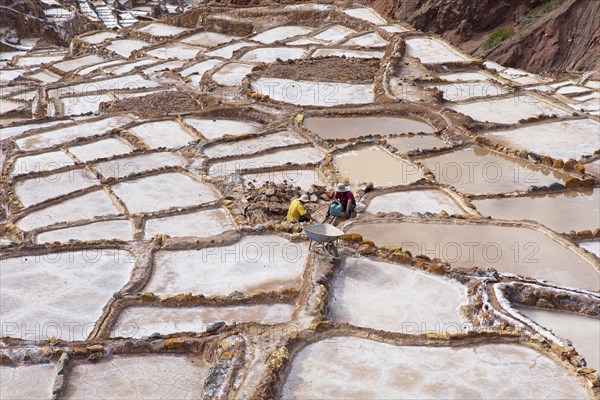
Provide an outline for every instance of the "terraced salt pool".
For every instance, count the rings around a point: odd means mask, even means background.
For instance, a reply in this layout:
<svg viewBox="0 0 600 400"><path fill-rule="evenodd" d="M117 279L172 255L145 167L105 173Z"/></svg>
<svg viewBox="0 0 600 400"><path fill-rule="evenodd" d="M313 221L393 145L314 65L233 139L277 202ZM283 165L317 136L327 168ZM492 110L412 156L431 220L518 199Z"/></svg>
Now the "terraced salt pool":
<svg viewBox="0 0 600 400"><path fill-rule="evenodd" d="M544 123L507 130L487 132L484 136L495 142L513 149L527 150L554 158L564 160L573 159L578 160L584 155L592 155L595 151L600 149L600 123L590 119L579 119Z"/></svg>
<svg viewBox="0 0 600 400"><path fill-rule="evenodd" d="M600 343L597 338L600 337L600 319L596 318L590 318L564 312L518 307L518 311L545 328L550 330L561 338L571 340L574 346L585 358L588 366L597 370L600 369Z"/></svg>
<svg viewBox="0 0 600 400"><path fill-rule="evenodd" d="M211 164L208 172L211 177L231 175L243 170L248 170L280 167L286 165L302 165L312 163L318 163L323 160L325 154L322 150L312 147L301 147L288 150L280 150L258 156L241 158L218 162Z"/></svg>
<svg viewBox="0 0 600 400"><path fill-rule="evenodd" d="M254 154L269 149L300 144L304 142L299 136L289 131L284 131L247 139L234 142L228 142L204 148L202 152L211 158L216 158L230 156L237 156L245 154Z"/></svg>
<svg viewBox="0 0 600 400"><path fill-rule="evenodd" d="M76 399L97 400L109 398L124 398L135 399L158 398L186 399L199 397L202 392L202 383L210 373L210 365L200 356L148 355L130 356L114 356L96 363L81 361L74 362L70 370L70 377L64 392L64 398L72 400Z"/></svg>
<svg viewBox="0 0 600 400"><path fill-rule="evenodd" d="M482 215L497 219L516 220L531 220L536 221L557 232L566 233L572 231L593 230L600 228L600 221L597 217L600 213L600 188L586 190L565 192L561 193L511 198L474 200L473 204Z"/></svg>
<svg viewBox="0 0 600 400"><path fill-rule="evenodd" d="M357 184L363 182L372 182L377 187L386 187L400 185L407 185L417 181L423 177L423 173L419 168L408 162L395 156L378 146L371 146L336 154L334 157L334 164L338 172L341 177L348 177L352 183Z"/></svg>
<svg viewBox="0 0 600 400"><path fill-rule="evenodd" d="M468 399L499 398L516 400L529 397L534 393L540 397L555 397L563 399L574 399L587 398L587 393L577 380L554 360L525 346L508 344L489 344L470 347L444 347L398 346L365 339L349 337L335 337L310 344L299 352L292 361L292 367L282 391L282 399L314 398L327 399L423 398L430 399L444 399L453 398ZM479 373L473 373L474 367Z"/></svg>
<svg viewBox="0 0 600 400"><path fill-rule="evenodd" d="M431 258L440 258L457 267L490 267L504 273L516 274L550 282L562 286L587 289L600 292L600 272L590 263L570 249L541 232L529 228L462 224L420 223L405 222L391 223L383 223L357 224L350 227L347 231L359 233L381 246L399 246L415 255L424 254Z"/></svg>
<svg viewBox="0 0 600 400"><path fill-rule="evenodd" d="M448 105L447 107L456 111L464 114L476 120L505 124L515 124L521 120L542 115L549 115L566 116L570 113L552 104L535 97L524 95L516 95L514 96L496 99L483 99L465 103Z"/></svg>
<svg viewBox="0 0 600 400"><path fill-rule="evenodd" d="M556 182L564 184L571 176L561 171L534 164L519 158L511 157L479 147L473 147L459 150L430 157L423 158L419 160L433 172L438 182L453 186L460 191L472 194L478 194L512 192L518 190L526 190L531 186L546 186Z"/></svg>
<svg viewBox="0 0 600 400"><path fill-rule="evenodd" d="M434 189L427 189L423 190L417 190L393 192L377 195L369 200L365 212L369 213L390 212L398 212L408 216L414 213L424 214L428 212L431 213L439 213L444 210L449 214L463 214L464 210L447 194L440 190Z"/></svg>
<svg viewBox="0 0 600 400"><path fill-rule="evenodd" d="M402 266L360 258L345 258L342 268L332 283L333 291L329 307L333 321L357 326L409 334L419 334L429 330L463 332L467 320L459 313L460 306L467 303L466 288L447 280ZM422 291L423 286L436 293L436 301L432 299L428 291Z"/></svg>
<svg viewBox="0 0 600 400"><path fill-rule="evenodd" d="M120 250L102 249L90 249L86 251L74 251L58 253L50 253L40 256L10 258L2 261L0 288L1 307L3 321L11 321L11 332L5 332L6 336L35 340L49 340L52 336L64 340L85 340L90 333L96 320L101 316L103 308L114 292L118 291L128 281L134 265L134 260L130 253ZM73 329L65 329L70 323Z"/></svg>
<svg viewBox="0 0 600 400"><path fill-rule="evenodd" d="M253 90L274 100L304 106L312 106L331 107L346 104L365 104L370 103L374 100L373 93L373 85L369 84L357 84L317 82L276 78L259 78L252 83Z"/></svg>
<svg viewBox="0 0 600 400"><path fill-rule="evenodd" d="M388 135L392 134L415 133L421 132L428 133L434 133L436 129L426 122L407 117L369 116L343 117L319 117L315 116L306 118L303 123L306 128L324 139L350 139L371 134Z"/></svg>
<svg viewBox="0 0 600 400"><path fill-rule="evenodd" d="M218 322L224 322L228 324L236 324L251 322L269 325L291 321L294 309L294 305L276 303L268 305L264 304L223 307L182 307L176 308L154 307L130 307L122 312L111 333L112 337L131 337L140 338L158 332L165 334L181 332L203 332L212 324Z"/></svg>
<svg viewBox="0 0 600 400"><path fill-rule="evenodd" d="M274 235L262 235L260 236L245 236L237 242L230 245L219 247L211 247L199 250L162 251L155 253L153 274L144 290L157 294L169 294L188 293L208 295L222 295L226 296L235 291L249 295L257 291L278 291L290 288L300 288L305 261L308 256L308 245L304 243L293 243Z"/></svg>

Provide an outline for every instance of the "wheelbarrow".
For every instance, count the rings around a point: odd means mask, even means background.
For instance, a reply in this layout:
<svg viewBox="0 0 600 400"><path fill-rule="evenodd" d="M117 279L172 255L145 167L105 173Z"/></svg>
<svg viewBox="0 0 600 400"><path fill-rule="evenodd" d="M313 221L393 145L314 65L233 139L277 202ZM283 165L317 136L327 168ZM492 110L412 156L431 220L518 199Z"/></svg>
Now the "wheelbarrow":
<svg viewBox="0 0 600 400"><path fill-rule="evenodd" d="M344 232L332 225L324 223L325 224L318 224L310 226L303 226L303 230L309 238L309 250L312 248L313 241L320 245L334 258L338 258L339 254L337 244L339 237L343 235Z"/></svg>

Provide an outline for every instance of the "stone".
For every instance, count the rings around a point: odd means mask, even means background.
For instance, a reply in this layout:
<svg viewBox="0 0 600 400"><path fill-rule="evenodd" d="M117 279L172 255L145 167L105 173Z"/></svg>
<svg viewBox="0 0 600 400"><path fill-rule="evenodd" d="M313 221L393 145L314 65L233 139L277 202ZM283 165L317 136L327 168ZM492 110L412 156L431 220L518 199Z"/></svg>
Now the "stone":
<svg viewBox="0 0 600 400"><path fill-rule="evenodd" d="M164 347L171 349L175 349L183 347L185 343L185 341L181 339L166 339L163 344L164 344Z"/></svg>
<svg viewBox="0 0 600 400"><path fill-rule="evenodd" d="M12 360L9 356L4 353L0 353L0 365L8 365L12 364Z"/></svg>
<svg viewBox="0 0 600 400"><path fill-rule="evenodd" d="M153 293L147 292L141 292L140 295L140 299L143 301L147 302L151 302L155 300L156 298L156 297Z"/></svg>
<svg viewBox="0 0 600 400"><path fill-rule="evenodd" d="M206 331L208 333L213 332L226 325L226 323L221 321L220 322L216 322L207 326Z"/></svg>
<svg viewBox="0 0 600 400"><path fill-rule="evenodd" d="M377 250L376 247L372 246L368 244L361 244L357 249L360 254L365 255L375 254Z"/></svg>
<svg viewBox="0 0 600 400"><path fill-rule="evenodd" d="M280 347L273 353L270 359L268 364L271 369L278 371L283 365L289 358L289 351L284 347Z"/></svg>
<svg viewBox="0 0 600 400"><path fill-rule="evenodd" d="M370 240L364 239L361 243L361 245L368 245L373 247L377 247L376 246L374 242Z"/></svg>
<svg viewBox="0 0 600 400"><path fill-rule="evenodd" d="M575 164L573 169L574 171L575 172L582 175L583 174L585 173L585 168L582 164L576 163L578 164Z"/></svg>
<svg viewBox="0 0 600 400"><path fill-rule="evenodd" d="M585 239L592 238L593 236L593 234L591 230L581 230L583 231L578 231L576 234L577 237Z"/></svg>
<svg viewBox="0 0 600 400"><path fill-rule="evenodd" d="M388 256L388 260L399 263L407 264L411 263L412 259L412 257L408 254L402 251L398 250L397 250Z"/></svg>
<svg viewBox="0 0 600 400"><path fill-rule="evenodd" d="M429 265L427 269L428 272L437 274L442 275L446 273L446 269L444 265L439 263L433 263Z"/></svg>
<svg viewBox="0 0 600 400"><path fill-rule="evenodd" d="M577 178L569 178L565 183L565 187L568 188L577 188L581 186L581 180Z"/></svg>
<svg viewBox="0 0 600 400"><path fill-rule="evenodd" d="M552 166L555 168L563 168L564 165L564 161L560 159L557 159L556 161L555 159Z"/></svg>
<svg viewBox="0 0 600 400"><path fill-rule="evenodd" d="M357 233L348 233L341 236L340 235L340 240L347 242L354 243L359 243L363 242L363 236Z"/></svg>
<svg viewBox="0 0 600 400"><path fill-rule="evenodd" d="M57 375L54 382L52 390L52 394L54 395L58 395L62 390L64 385L64 375Z"/></svg>
<svg viewBox="0 0 600 400"><path fill-rule="evenodd" d="M559 191L564 189L566 187L562 184L557 182L554 182L548 186L548 190L553 191Z"/></svg>

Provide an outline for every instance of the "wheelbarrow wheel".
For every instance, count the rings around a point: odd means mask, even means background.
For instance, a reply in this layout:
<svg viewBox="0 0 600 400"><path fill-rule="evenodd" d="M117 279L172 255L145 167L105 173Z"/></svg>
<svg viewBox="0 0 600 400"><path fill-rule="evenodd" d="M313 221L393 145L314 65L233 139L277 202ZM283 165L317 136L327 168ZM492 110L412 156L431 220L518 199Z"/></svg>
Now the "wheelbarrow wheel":
<svg viewBox="0 0 600 400"><path fill-rule="evenodd" d="M337 258L339 257L339 253L336 244L333 242L329 242L324 246L326 250L332 257Z"/></svg>

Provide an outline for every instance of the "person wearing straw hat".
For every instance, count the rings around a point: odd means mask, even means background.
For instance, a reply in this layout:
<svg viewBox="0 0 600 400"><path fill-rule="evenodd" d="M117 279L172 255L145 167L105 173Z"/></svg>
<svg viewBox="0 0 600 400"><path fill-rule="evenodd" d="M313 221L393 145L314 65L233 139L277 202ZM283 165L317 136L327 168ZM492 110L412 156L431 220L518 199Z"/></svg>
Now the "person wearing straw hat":
<svg viewBox="0 0 600 400"><path fill-rule="evenodd" d="M307 203L311 200L307 194L303 194L300 198L292 201L288 210L287 217L288 221L293 223L300 222L307 222L315 219L311 216L309 212L305 210L303 203Z"/></svg>
<svg viewBox="0 0 600 400"><path fill-rule="evenodd" d="M353 194L347 186L343 183L339 183L336 188L335 192L333 196L334 201L342 206L343 213L345 213L345 218L351 218L352 214L356 207L356 202L355 198Z"/></svg>

